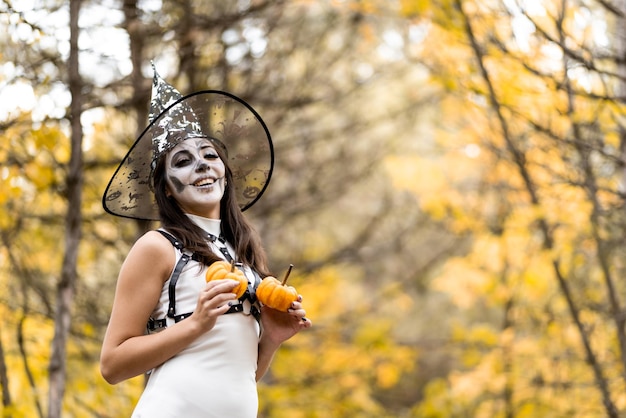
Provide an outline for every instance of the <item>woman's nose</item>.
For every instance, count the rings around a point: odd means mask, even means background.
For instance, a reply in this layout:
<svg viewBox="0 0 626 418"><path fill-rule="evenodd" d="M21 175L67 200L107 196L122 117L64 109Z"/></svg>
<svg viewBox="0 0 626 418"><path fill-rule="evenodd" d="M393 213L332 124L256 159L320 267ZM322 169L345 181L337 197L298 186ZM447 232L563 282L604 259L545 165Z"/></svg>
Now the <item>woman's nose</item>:
<svg viewBox="0 0 626 418"><path fill-rule="evenodd" d="M206 162L202 161L201 161L197 164L196 168L196 172L203 172L207 171L208 167L208 165Z"/></svg>

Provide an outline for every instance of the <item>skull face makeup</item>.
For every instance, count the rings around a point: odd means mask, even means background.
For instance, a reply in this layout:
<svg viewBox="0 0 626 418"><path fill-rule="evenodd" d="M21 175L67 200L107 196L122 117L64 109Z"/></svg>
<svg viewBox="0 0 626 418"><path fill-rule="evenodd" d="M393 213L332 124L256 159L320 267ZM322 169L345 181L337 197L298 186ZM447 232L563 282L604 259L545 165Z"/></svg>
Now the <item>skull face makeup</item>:
<svg viewBox="0 0 626 418"><path fill-rule="evenodd" d="M212 141L207 138L191 138L181 142L169 151L165 157L165 162L167 182L167 194L176 200L183 211L190 214L216 219L220 219L220 202L224 194L226 185L225 174L226 168L219 156Z"/></svg>

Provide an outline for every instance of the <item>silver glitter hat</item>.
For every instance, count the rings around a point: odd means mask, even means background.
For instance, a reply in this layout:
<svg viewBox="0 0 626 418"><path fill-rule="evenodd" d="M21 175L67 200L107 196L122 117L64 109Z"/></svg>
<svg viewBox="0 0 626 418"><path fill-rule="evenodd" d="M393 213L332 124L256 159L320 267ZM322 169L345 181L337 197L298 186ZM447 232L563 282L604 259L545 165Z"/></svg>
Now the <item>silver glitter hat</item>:
<svg viewBox="0 0 626 418"><path fill-rule="evenodd" d="M227 163L232 171L237 200L242 211L253 205L261 196L268 186L273 169L274 153L270 133L260 116L252 107L241 99L229 93L216 90L204 90L183 97L177 90L162 79L154 69L149 125L134 143L115 172L104 193L102 201L104 209L111 214L123 217L148 220L159 220L158 211L152 188L152 173L159 158L180 142L190 138L207 137L227 150Z"/></svg>

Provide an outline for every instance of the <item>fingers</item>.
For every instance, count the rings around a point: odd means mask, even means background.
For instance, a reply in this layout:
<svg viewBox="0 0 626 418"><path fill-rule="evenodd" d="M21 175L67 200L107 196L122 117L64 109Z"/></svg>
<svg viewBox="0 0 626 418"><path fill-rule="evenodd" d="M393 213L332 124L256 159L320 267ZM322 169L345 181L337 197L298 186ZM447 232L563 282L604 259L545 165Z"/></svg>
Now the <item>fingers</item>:
<svg viewBox="0 0 626 418"><path fill-rule="evenodd" d="M236 294L231 291L238 285L238 281L226 279L227 280L217 280L209 282L201 293L199 299L199 303L203 308L211 310L214 309L218 309L218 314L226 312L229 308L228 302L236 300Z"/></svg>
<svg viewBox="0 0 626 418"><path fill-rule="evenodd" d="M213 328L218 317L224 314L229 310L233 303L236 303L237 296L233 291L238 284L236 280L225 279L223 280L216 280L208 282L203 290L199 294L196 308L191 317L200 325L204 332L208 331Z"/></svg>
<svg viewBox="0 0 626 418"><path fill-rule="evenodd" d="M213 280L207 283L204 291L214 296L218 294L232 291L238 284L237 280L225 279L219 280Z"/></svg>
<svg viewBox="0 0 626 418"><path fill-rule="evenodd" d="M298 294L298 299L292 303L290 308L288 309L288 313L295 317L304 324L307 328L312 325L311 321L306 317L306 312L302 305L302 296Z"/></svg>

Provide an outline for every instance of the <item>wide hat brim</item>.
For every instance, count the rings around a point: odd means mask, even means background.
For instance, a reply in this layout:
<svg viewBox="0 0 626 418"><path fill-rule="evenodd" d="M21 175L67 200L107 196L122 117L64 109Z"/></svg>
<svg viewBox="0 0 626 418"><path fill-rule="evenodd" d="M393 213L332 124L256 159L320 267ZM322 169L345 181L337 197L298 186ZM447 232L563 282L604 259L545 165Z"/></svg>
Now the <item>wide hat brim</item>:
<svg viewBox="0 0 626 418"><path fill-rule="evenodd" d="M227 164L232 170L236 197L242 212L252 206L264 193L271 179L274 161L274 150L269 130L257 112L243 100L227 92L216 90L205 90L190 94L179 99L159 114L142 133L132 146L118 167L104 192L102 201L104 209L111 214L122 217L145 220L159 220L158 211L151 185L151 166L153 155L152 137L163 134L162 121L183 105L192 111L200 124L201 133L208 137L220 141L227 150Z"/></svg>

